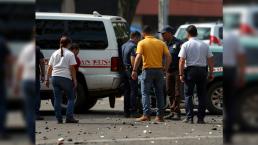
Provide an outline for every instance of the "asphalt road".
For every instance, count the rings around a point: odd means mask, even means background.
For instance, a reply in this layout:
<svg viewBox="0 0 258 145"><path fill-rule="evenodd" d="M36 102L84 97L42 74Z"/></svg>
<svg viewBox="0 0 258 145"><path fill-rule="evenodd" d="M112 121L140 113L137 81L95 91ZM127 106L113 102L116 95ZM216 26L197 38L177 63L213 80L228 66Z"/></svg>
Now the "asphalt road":
<svg viewBox="0 0 258 145"><path fill-rule="evenodd" d="M142 123L135 122L133 118L128 119L123 117L123 99L117 99L115 108L113 109L109 107L108 99L103 99L98 101L97 105L87 114L82 114L76 115L76 118L80 120L80 124L57 124L50 101L42 103L42 114L44 115L45 121L36 121L36 143L41 145L48 144L56 145L59 139L64 138L64 144L78 144L101 145L129 145L133 144L138 145L174 145L222 145L222 116L212 115L207 115L206 120L207 124L186 124L179 121L170 121L168 120L164 123L157 124L151 121L150 122Z"/></svg>

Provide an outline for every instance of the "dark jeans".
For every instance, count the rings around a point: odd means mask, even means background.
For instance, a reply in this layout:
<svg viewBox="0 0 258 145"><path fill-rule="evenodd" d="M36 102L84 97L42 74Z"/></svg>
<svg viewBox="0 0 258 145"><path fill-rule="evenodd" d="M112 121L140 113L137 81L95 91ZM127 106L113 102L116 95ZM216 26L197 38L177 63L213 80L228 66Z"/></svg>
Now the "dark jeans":
<svg viewBox="0 0 258 145"><path fill-rule="evenodd" d="M74 100L75 98L74 93L73 84L72 80L69 79L64 77L53 76L52 79L53 88L55 100L54 105L55 113L56 117L58 120L62 120L62 110L61 105L63 93L61 92L63 91L65 92L68 100L66 114L66 118L69 119L73 118L74 106Z"/></svg>
<svg viewBox="0 0 258 145"><path fill-rule="evenodd" d="M151 115L150 98L150 93L153 85L155 93L157 104L157 111L156 115L159 116L163 116L164 114L164 107L165 103L164 96L164 74L162 69L145 69L142 73L141 88L142 98L143 110L143 114L148 116Z"/></svg>
<svg viewBox="0 0 258 145"><path fill-rule="evenodd" d="M223 99L224 105L224 117L223 122L224 126L223 131L223 135L224 141L230 141L233 133L233 126L236 122L236 110L237 106L236 103L237 97L235 92L236 92L236 71L237 69L233 67L225 67L224 65L223 75L224 73L223 81L224 95Z"/></svg>
<svg viewBox="0 0 258 145"><path fill-rule="evenodd" d="M138 92L138 80L132 80L131 76L131 72L129 71L125 71L124 82L125 80L124 97L124 110L125 114L131 114L136 113L137 109L136 104Z"/></svg>
<svg viewBox="0 0 258 145"><path fill-rule="evenodd" d="M198 100L198 113L197 115L198 119L204 119L205 115L206 106L207 98L206 88L207 86L207 67L196 67L190 66L185 69L185 76L184 91L185 101L186 115L188 119L190 119L194 117L192 97L193 97L194 89L196 85Z"/></svg>
<svg viewBox="0 0 258 145"><path fill-rule="evenodd" d="M35 81L33 80L26 80L22 81L22 86L23 94L25 97L25 109L26 117L25 115L26 120L27 128L29 135L29 137L32 143L35 143L35 110L36 92Z"/></svg>
<svg viewBox="0 0 258 145"><path fill-rule="evenodd" d="M3 133L5 133L5 129L6 113L6 102L7 104L6 97L6 89L4 83L4 81L2 80L0 80L0 117L1 115L0 120L0 134ZM0 79L2 79L1 77Z"/></svg>
<svg viewBox="0 0 258 145"><path fill-rule="evenodd" d="M36 79L36 105L35 103L36 107L35 105L35 111L36 117L39 117L40 115L40 108L41 104L40 89L40 80L38 79Z"/></svg>

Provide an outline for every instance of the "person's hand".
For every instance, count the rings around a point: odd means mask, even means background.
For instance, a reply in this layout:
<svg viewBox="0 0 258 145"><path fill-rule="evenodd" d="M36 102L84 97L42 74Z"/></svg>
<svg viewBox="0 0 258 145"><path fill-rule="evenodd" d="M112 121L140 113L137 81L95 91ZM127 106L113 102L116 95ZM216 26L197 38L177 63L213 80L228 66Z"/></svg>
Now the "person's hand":
<svg viewBox="0 0 258 145"><path fill-rule="evenodd" d="M212 72L211 74L209 74L208 80L211 81L214 79L214 76Z"/></svg>
<svg viewBox="0 0 258 145"><path fill-rule="evenodd" d="M136 71L132 71L132 72L131 76L133 80L137 80L137 72Z"/></svg>
<svg viewBox="0 0 258 145"><path fill-rule="evenodd" d="M74 89L76 89L78 85L77 80L73 80Z"/></svg>
<svg viewBox="0 0 258 145"><path fill-rule="evenodd" d="M48 89L49 87L49 80L45 80L45 85Z"/></svg>
<svg viewBox="0 0 258 145"><path fill-rule="evenodd" d="M180 75L180 80L183 84L184 82L184 78L185 80L184 75Z"/></svg>

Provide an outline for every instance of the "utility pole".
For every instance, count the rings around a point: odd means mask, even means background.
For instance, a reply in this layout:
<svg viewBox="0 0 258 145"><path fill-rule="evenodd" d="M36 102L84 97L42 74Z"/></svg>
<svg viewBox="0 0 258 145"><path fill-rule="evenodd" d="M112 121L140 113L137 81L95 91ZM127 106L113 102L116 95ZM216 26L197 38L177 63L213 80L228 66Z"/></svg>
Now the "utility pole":
<svg viewBox="0 0 258 145"><path fill-rule="evenodd" d="M159 0L159 7L158 22L158 31L160 31L164 26L168 25L168 21L169 5L169 0Z"/></svg>

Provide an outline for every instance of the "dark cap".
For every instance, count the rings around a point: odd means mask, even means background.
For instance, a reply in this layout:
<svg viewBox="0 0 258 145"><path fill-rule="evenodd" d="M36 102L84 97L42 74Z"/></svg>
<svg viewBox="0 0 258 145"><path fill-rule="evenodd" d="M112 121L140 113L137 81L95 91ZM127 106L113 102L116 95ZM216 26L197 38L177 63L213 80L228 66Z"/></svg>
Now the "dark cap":
<svg viewBox="0 0 258 145"><path fill-rule="evenodd" d="M157 33L162 33L169 32L173 34L174 32L174 28L173 28L170 26L166 26L159 32Z"/></svg>

